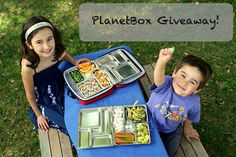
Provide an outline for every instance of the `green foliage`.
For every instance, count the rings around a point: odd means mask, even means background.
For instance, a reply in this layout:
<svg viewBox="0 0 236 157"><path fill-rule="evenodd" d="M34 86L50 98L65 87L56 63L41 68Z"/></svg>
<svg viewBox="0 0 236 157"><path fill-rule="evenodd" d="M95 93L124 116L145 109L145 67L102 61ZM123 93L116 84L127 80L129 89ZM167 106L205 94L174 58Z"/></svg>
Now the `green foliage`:
<svg viewBox="0 0 236 157"><path fill-rule="evenodd" d="M173 73L171 71L181 57L189 53L202 57L211 64L214 71L214 75L205 88L200 92L202 108L201 118L201 122L195 125L200 134L202 142L210 156L220 157L224 156L231 157L235 156L236 152L236 100L235 96L236 76L236 57L235 30L233 41L225 42L86 42L80 41L78 31L78 9L80 4L88 1L67 0L49 1L43 0L39 1L35 0L28 1L5 1L1 0L0 3L0 93L0 113L1 117L0 122L0 157L18 156L40 156L40 150L37 132L33 131L33 127L28 117L28 103L26 100L20 73L20 57L18 49L20 44L19 36L21 32L22 24L33 15L42 15L50 19L53 23L61 32L67 49L72 55L76 55L122 45L127 45L132 49L137 58L140 63L145 64L156 61L160 49L166 47L175 47L174 59L168 64L167 73ZM115 1L104 1L102 2L190 2L194 3L198 1L176 0L160 1L156 0L148 1L143 0ZM236 5L235 1L226 0L223 2L231 3L234 7L234 11ZM214 2L201 0L200 2ZM88 2L101 2L93 0Z"/></svg>

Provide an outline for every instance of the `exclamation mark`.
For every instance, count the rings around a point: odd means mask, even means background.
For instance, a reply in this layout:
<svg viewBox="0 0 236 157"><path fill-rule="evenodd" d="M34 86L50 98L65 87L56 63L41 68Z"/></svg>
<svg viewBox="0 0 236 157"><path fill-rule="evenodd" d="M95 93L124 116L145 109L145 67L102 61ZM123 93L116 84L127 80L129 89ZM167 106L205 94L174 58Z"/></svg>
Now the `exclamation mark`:
<svg viewBox="0 0 236 157"><path fill-rule="evenodd" d="M217 24L219 24L219 15L216 16Z"/></svg>

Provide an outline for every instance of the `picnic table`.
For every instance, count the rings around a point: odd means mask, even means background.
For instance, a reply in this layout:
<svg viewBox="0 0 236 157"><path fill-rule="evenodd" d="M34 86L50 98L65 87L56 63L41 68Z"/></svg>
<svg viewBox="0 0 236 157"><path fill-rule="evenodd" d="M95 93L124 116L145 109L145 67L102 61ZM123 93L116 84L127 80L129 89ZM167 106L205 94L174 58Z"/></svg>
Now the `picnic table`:
<svg viewBox="0 0 236 157"><path fill-rule="evenodd" d="M68 89L66 89L65 93L65 123L71 139L73 143L76 148L77 153L79 157L92 157L96 155L96 157L118 157L123 156L132 157L155 156L159 156L166 157L168 156L162 142L154 122L150 115L149 118L151 142L150 144L137 145L121 146L117 146L100 148L86 149L78 149L78 117L80 109L99 107L110 106L132 105L137 99L139 104L145 104L145 100L143 96L142 92L137 81L135 81L122 88L116 88L112 94L106 97L87 105L80 104L78 100L71 97L67 95ZM121 46L119 47L113 48L99 51L82 55L76 56L76 58L80 58L85 57L89 58L92 60L112 51L119 48L122 48L130 52L132 51L126 46ZM63 71L67 69L71 66L67 63L61 65L61 68Z"/></svg>
<svg viewBox="0 0 236 157"><path fill-rule="evenodd" d="M65 93L65 118L66 126L68 130L69 134L74 145L77 149L76 150L79 157L90 157L96 156L100 157L121 156L133 157L146 156L159 156L163 157L168 156L157 131L155 128L155 124L152 120L150 124L151 132L151 144L143 145L122 146L118 147L116 146L108 148L98 148L83 150L78 150L78 114L80 109L87 108L107 106L122 105L131 105L138 99L140 103L145 104L150 94L148 89L153 81L153 70L156 64L149 64L144 66L146 72L145 76L138 81L136 81L123 88L115 89L115 92L111 95L88 105L82 105L76 100L67 95L68 93L68 88L66 88ZM72 157L72 152L69 137L63 133L51 128L46 132L38 129L41 153L41 157ZM192 142L189 142L183 137L181 141L180 147L177 153L176 157L209 157L201 142L197 140L192 140ZM130 48L126 46L122 46L77 56L75 58L87 57L93 60L94 59L118 48L123 48L129 52L131 52ZM72 66L72 65L64 61L60 66L60 70L64 71Z"/></svg>

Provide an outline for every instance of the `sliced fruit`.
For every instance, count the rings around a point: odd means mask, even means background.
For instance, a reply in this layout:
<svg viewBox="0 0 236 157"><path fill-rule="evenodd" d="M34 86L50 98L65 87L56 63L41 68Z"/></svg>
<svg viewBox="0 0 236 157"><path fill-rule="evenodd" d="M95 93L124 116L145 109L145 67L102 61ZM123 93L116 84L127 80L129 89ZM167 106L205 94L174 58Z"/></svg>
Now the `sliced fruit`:
<svg viewBox="0 0 236 157"><path fill-rule="evenodd" d="M88 67L80 68L80 71L84 73L90 71L91 70L91 66L86 66Z"/></svg>
<svg viewBox="0 0 236 157"><path fill-rule="evenodd" d="M91 64L90 62L85 62L80 64L79 63L79 68L83 68L82 69L87 67L92 65Z"/></svg>

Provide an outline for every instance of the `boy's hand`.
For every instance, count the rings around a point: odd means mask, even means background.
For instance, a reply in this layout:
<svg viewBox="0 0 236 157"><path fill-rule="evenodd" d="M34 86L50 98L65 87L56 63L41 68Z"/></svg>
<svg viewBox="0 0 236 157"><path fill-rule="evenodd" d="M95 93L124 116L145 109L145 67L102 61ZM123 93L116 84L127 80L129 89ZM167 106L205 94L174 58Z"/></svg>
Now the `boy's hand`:
<svg viewBox="0 0 236 157"><path fill-rule="evenodd" d="M184 129L184 135L189 142L191 142L191 139L189 138L194 138L198 140L201 140L199 139L199 135L197 131L198 130L196 130L191 126L185 126Z"/></svg>
<svg viewBox="0 0 236 157"><path fill-rule="evenodd" d="M167 48L163 49L161 49L159 55L158 62L165 63L165 64L169 62L169 61L172 57L173 56L173 52L172 52Z"/></svg>

